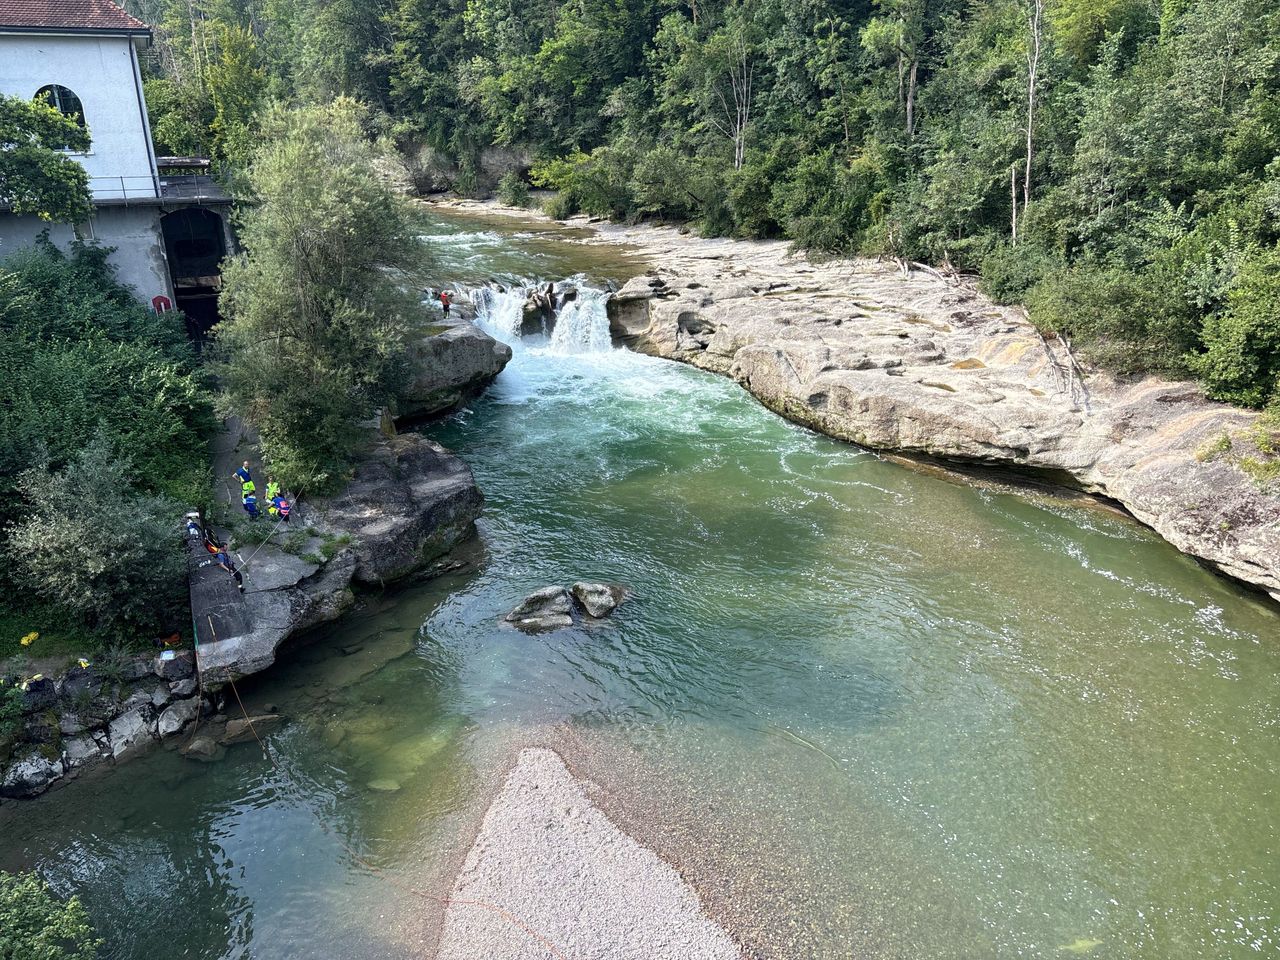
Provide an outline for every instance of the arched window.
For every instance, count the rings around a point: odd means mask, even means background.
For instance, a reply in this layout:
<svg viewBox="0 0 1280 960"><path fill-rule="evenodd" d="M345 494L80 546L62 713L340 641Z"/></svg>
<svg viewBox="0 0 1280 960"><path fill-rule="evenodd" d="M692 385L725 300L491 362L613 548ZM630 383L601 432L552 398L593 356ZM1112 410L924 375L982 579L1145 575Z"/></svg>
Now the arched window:
<svg viewBox="0 0 1280 960"><path fill-rule="evenodd" d="M34 99L42 99L65 116L75 120L80 126L85 127L85 121L83 108L79 97L71 90L63 86L55 84L50 84L42 87L38 90Z"/></svg>

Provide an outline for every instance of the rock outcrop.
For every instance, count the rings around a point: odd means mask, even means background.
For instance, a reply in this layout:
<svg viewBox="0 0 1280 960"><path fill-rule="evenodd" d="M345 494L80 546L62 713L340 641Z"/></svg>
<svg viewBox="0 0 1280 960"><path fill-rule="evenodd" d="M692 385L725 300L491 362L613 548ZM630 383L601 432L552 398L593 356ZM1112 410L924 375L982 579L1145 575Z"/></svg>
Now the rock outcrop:
<svg viewBox="0 0 1280 960"><path fill-rule="evenodd" d="M338 617L354 603L353 584L381 585L414 574L470 536L484 503L469 467L436 443L414 433L381 440L359 463L348 486L336 497L309 501L293 523L306 539L290 553L273 543L240 552L246 593L241 596L229 574L210 563L199 544L192 545L192 602L200 635L199 662L206 687L260 671L273 664L280 645L290 636Z"/></svg>
<svg viewBox="0 0 1280 960"><path fill-rule="evenodd" d="M413 344L410 349L410 362L413 378L397 410L398 419L411 420L440 415L454 409L483 390L504 368L511 358L511 348L493 338L468 321L459 318L441 324L438 332ZM466 305L458 303L454 308L460 312Z"/></svg>
<svg viewBox="0 0 1280 960"><path fill-rule="evenodd" d="M733 377L770 409L820 432L878 450L1045 471L1086 491L1113 499L1184 552L1280 598L1280 496L1211 451L1225 437L1246 437L1257 415L1208 400L1195 384L1150 378L1129 382L1082 368L1064 342L1043 338L1016 310L995 305L974 290L919 271L906 276L890 265L868 261L835 261L819 265L789 254L781 244L696 240L666 230L626 228L612 233L661 256L664 270L630 280L608 304L613 335L635 349Z"/></svg>

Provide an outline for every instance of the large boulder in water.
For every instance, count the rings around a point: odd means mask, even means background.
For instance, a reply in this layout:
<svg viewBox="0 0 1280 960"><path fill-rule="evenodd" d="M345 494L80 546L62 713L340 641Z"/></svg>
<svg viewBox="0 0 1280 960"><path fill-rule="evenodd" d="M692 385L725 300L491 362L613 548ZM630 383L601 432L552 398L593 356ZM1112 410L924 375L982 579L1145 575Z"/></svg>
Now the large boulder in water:
<svg viewBox="0 0 1280 960"><path fill-rule="evenodd" d="M563 586L548 586L536 591L528 596L504 618L517 629L527 633L539 633L571 626L573 622L572 613L573 604L570 596Z"/></svg>
<svg viewBox="0 0 1280 960"><path fill-rule="evenodd" d="M417 434L403 434L381 444L357 464L352 480L340 495L320 504L326 519L334 528L348 533L356 560L355 581L378 586L422 569L469 535L484 503L469 466L444 448Z"/></svg>
<svg viewBox="0 0 1280 960"><path fill-rule="evenodd" d="M470 322L452 323L435 334L410 344L409 361L413 378L397 407L397 418L418 419L448 412L483 390L504 368L512 356L511 348L491 337Z"/></svg>
<svg viewBox="0 0 1280 960"><path fill-rule="evenodd" d="M626 588L618 584L584 582L580 581L572 584L570 590L573 598L588 615L597 619L609 616L625 599L628 592Z"/></svg>

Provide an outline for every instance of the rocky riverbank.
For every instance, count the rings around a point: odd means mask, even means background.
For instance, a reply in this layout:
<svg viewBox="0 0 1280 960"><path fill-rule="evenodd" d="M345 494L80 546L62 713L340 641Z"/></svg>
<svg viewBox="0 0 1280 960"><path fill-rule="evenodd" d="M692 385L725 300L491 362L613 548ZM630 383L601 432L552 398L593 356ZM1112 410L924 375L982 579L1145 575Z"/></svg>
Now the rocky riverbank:
<svg viewBox="0 0 1280 960"><path fill-rule="evenodd" d="M356 587L375 587L447 567L442 558L470 535L485 503L469 467L442 447L414 433L374 437L346 487L334 497L305 499L287 524L258 520L272 534L266 542L232 546L246 589L242 595L230 575L214 564L198 540L188 544L193 621L199 638L198 648L124 659L101 657L57 675L27 681L18 736L0 747L0 797L31 797L93 765L120 760L163 738L189 729L199 716L213 721L189 746L191 757L204 760L251 735L219 712L224 705L223 683L270 668L285 640L337 618L354 604ZM414 417L444 412L484 389L510 359L510 350L462 319L445 325L415 348L415 386L409 395ZM242 454L234 437L221 451L217 474L230 474L230 462Z"/></svg>
<svg viewBox="0 0 1280 960"><path fill-rule="evenodd" d="M592 230L596 241L629 244L658 266L648 275L631 279L608 305L615 339L637 350L687 363L734 378L770 409L818 431L880 451L1026 469L1117 502L1180 550L1280 600L1280 491L1261 485L1244 466L1273 457L1252 443L1258 414L1207 400L1196 384L1151 378L1124 380L1083 366L1061 341L1043 339L1017 309L998 306L966 284L917 269L905 273L893 264L868 260L813 261L790 252L786 243L696 238L670 228L590 223L578 217L571 225ZM457 209L539 217L486 204L458 202Z"/></svg>

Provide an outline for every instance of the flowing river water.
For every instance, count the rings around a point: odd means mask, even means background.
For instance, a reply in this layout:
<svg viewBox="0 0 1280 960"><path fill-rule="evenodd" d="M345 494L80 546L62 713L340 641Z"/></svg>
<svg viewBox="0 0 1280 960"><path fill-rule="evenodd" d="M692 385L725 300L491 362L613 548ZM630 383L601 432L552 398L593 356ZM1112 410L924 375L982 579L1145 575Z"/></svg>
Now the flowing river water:
<svg viewBox="0 0 1280 960"><path fill-rule="evenodd" d="M444 893L501 771L521 743L555 743L574 769L603 786L600 801L622 826L675 862L752 956L787 958L1231 958L1275 954L1280 940L1280 619L1273 607L1208 573L1136 524L1100 507L904 467L782 422L726 379L609 348L599 289L641 269L629 255L550 228L431 216L427 222L441 277L465 290L490 279L581 277L582 298L551 339L514 336L518 294L486 294L480 320L515 347L513 362L481 401L426 431L470 462L489 501L478 538L449 575L374 597L243 691L254 710L272 703L288 721L268 738L277 766L248 744L205 766L164 750L0 814L0 868L39 867L62 893L78 893L101 926L109 959L429 958L440 907L387 881ZM625 581L636 595L605 625L530 638L499 626L500 617L532 588L581 578ZM351 846L384 874L352 861Z"/></svg>

